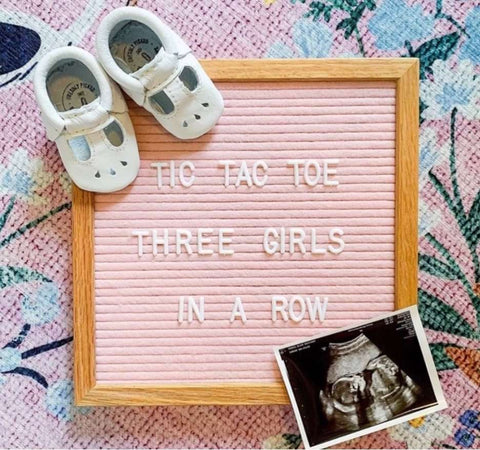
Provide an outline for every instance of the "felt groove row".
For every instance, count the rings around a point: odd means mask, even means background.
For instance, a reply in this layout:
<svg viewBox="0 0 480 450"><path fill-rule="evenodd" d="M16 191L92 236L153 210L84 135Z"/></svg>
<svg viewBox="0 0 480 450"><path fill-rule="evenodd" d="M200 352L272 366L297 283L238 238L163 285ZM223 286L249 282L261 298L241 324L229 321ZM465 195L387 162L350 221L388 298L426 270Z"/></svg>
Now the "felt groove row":
<svg viewBox="0 0 480 450"><path fill-rule="evenodd" d="M225 99L225 111L214 130L192 142L181 141L163 132L148 113L134 105L130 110L141 154L142 165L136 183L119 193L95 196L96 377L98 383L158 383L242 381L277 381L279 376L271 347L302 337L331 330L393 309L394 191L395 167L395 85L389 82L283 83L221 83L219 87ZM310 228L316 229L318 246L328 246L328 231L334 227L342 227L345 246L343 253L318 255L295 253L267 255L261 248L266 227L303 227L307 232L304 245L311 246ZM192 241L193 255L175 254L175 228L190 229L195 239L197 228L213 229L211 248L218 247L219 227L233 228L233 255L197 255L197 241ZM325 321L310 321L307 315L302 322L272 320L271 304L273 295L284 295L288 301L293 297L328 299ZM297 187L287 162L292 159L319 160L339 158L335 179L341 183L337 186L308 186L302 181ZM219 160L245 160L249 168L257 160L267 161L269 179L265 186L224 186L224 173ZM157 170L150 163L174 160L177 168L182 161L188 160L195 164L195 182L189 189L179 185L157 187ZM205 297L205 322L178 323L178 303L181 296ZM164 229L168 229L169 255L152 254L151 232L156 229L160 238ZM235 296L241 296L247 317L245 325L239 320L229 323ZM138 255L137 241L131 230L146 229L143 257ZM233 169L230 183L234 184L237 167ZM170 181L165 170L164 183Z"/></svg>

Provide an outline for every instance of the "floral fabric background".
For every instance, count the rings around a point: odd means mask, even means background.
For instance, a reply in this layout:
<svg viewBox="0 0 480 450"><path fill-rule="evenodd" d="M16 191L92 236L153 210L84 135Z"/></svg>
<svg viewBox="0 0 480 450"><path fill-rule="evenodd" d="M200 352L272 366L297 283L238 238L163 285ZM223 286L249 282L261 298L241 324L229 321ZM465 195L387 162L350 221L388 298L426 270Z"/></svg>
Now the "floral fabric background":
<svg viewBox="0 0 480 450"><path fill-rule="evenodd" d="M419 259L419 307L450 408L444 411L341 445L362 448L480 448L480 274L479 253L480 227L480 1L437 0L256 0L220 2L215 0L138 0L138 5L154 11L182 35L199 57L274 57L278 58L411 56L421 58L421 123ZM33 96L32 71L42 55L56 47L69 44L81 46L92 52L96 26L109 10L126 3L113 0L67 0L55 3L30 0L0 0L0 447L237 448L298 448L301 444L291 407L232 407L76 408L72 406L72 338L70 250L70 186L53 143L47 141Z"/></svg>

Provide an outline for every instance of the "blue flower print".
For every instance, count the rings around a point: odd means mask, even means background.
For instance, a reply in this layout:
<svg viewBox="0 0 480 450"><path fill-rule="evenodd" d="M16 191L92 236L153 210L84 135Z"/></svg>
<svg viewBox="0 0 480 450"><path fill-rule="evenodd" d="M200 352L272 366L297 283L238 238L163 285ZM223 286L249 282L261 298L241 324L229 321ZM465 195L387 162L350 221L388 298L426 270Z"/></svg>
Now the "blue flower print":
<svg viewBox="0 0 480 450"><path fill-rule="evenodd" d="M271 46L267 52L266 56L269 58L286 58L286 59L295 57L295 54L293 50L285 43L281 41L275 41Z"/></svg>
<svg viewBox="0 0 480 450"><path fill-rule="evenodd" d="M304 57L319 58L328 56L333 42L333 37L331 29L323 23L318 21L313 21L303 18L296 22L293 28L293 39L295 51L280 41L276 41L269 49L266 56L272 58L281 58Z"/></svg>
<svg viewBox="0 0 480 450"><path fill-rule="evenodd" d="M454 84L447 84L443 86L443 91L437 94L435 99L438 103L442 105L442 112L445 113L449 112L457 105L465 105L469 103L469 99L473 91L473 87L467 90L465 90L458 86Z"/></svg>
<svg viewBox="0 0 480 450"><path fill-rule="evenodd" d="M317 58L328 56L331 48L333 38L330 28L321 22L317 21L316 22L306 19L302 19L297 21L293 29L293 38L301 56Z"/></svg>
<svg viewBox="0 0 480 450"><path fill-rule="evenodd" d="M19 199L33 205L43 205L47 203L47 198L41 194L43 190L54 181L54 174L46 170L42 159L38 157L31 157L27 150L20 148L11 155L7 164L0 163L0 195L14 196Z"/></svg>
<svg viewBox="0 0 480 450"><path fill-rule="evenodd" d="M34 183L28 172L24 171L19 171L14 175L10 172L5 173L2 182L3 186L8 186L11 190L23 195L28 195L32 188Z"/></svg>
<svg viewBox="0 0 480 450"><path fill-rule="evenodd" d="M10 339L0 350L0 386L4 384L7 380L7 376L13 375L26 377L32 379L46 389L49 387L48 379L39 372L28 365L27 360L43 353L48 352L61 347L71 342L73 337L69 337L44 344L31 348L24 349L24 343L28 336L32 328L30 324L24 324L16 336Z"/></svg>
<svg viewBox="0 0 480 450"><path fill-rule="evenodd" d="M454 435L455 442L462 447L467 448L471 448L474 444L477 437L478 437L477 432L480 428L480 412L475 410L467 410L462 413L458 419L459 421L464 427L459 428Z"/></svg>
<svg viewBox="0 0 480 450"><path fill-rule="evenodd" d="M48 387L47 394L45 399L47 410L58 419L65 421L71 421L74 415L73 396L73 382L70 380L60 380Z"/></svg>
<svg viewBox="0 0 480 450"><path fill-rule="evenodd" d="M402 0L384 0L371 19L368 25L370 32L377 38L376 45L380 50L396 50L404 47L406 41L414 41L423 39L427 37L432 33L434 25L434 19L433 15L424 15L420 5L413 6L409 6Z"/></svg>
<svg viewBox="0 0 480 450"><path fill-rule="evenodd" d="M454 436L455 442L459 445L464 448L471 448L475 441L475 435L467 429L465 428L461 428L455 432Z"/></svg>
<svg viewBox="0 0 480 450"><path fill-rule="evenodd" d="M456 108L461 115L466 118L472 120L480 119L480 77L477 77L472 62L468 60L462 60L452 68L449 62L437 60L432 64L432 79L423 80L420 87L421 97L426 106L422 114L425 119L430 120L442 119L450 115L452 110Z"/></svg>
<svg viewBox="0 0 480 450"><path fill-rule="evenodd" d="M474 7L470 12L466 19L465 23L465 27L467 35L466 39L460 50L459 55L461 59L469 59L476 65L480 64L480 7Z"/></svg>
<svg viewBox="0 0 480 450"><path fill-rule="evenodd" d="M84 407L75 407L73 403L73 384L72 380L65 379L63 380L59 380L48 387L45 402L47 410L58 419L67 422L72 420L77 412L81 414L86 414L90 412L92 408Z"/></svg>
<svg viewBox="0 0 480 450"><path fill-rule="evenodd" d="M466 410L459 418L460 423L468 428L480 430L480 413L479 411L471 410Z"/></svg>
<svg viewBox="0 0 480 450"><path fill-rule="evenodd" d="M14 348L7 347L0 349L0 372L8 372L17 368L20 364L22 360L21 353L18 349Z"/></svg>
<svg viewBox="0 0 480 450"><path fill-rule="evenodd" d="M35 325L45 324L51 322L57 315L59 311L58 298L59 294L57 286L51 282L42 283L36 291L30 296L24 296L21 304L22 314L25 322Z"/></svg>

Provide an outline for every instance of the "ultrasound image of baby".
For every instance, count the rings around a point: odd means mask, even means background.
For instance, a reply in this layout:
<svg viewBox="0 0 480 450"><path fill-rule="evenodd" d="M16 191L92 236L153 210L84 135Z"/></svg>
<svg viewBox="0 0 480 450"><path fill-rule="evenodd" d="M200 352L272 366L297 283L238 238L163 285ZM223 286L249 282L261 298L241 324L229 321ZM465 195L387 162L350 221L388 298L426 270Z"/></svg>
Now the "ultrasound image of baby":
<svg viewBox="0 0 480 450"><path fill-rule="evenodd" d="M292 403L305 448L314 450L330 447L345 441L441 410L447 407L417 308L413 306L355 326L291 343L277 349L275 354Z"/></svg>
<svg viewBox="0 0 480 450"><path fill-rule="evenodd" d="M320 391L320 399L323 411L330 425L337 429L356 430L366 424L374 424L386 421L401 413L416 402L420 394L421 388L371 341L363 333L347 342L329 344L328 349L330 361L325 386Z"/></svg>

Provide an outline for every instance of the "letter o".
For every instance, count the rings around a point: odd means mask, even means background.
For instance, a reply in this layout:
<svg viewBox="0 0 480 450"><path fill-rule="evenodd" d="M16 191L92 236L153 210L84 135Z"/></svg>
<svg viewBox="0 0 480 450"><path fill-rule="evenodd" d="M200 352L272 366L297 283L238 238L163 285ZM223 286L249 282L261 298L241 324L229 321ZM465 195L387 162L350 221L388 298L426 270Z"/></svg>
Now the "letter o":
<svg viewBox="0 0 480 450"><path fill-rule="evenodd" d="M289 304L289 313L290 319L297 323L303 320L306 310L306 306L303 297L299 296L293 296L290 301ZM295 305L297 302L300 306L300 311L298 315L294 312Z"/></svg>

